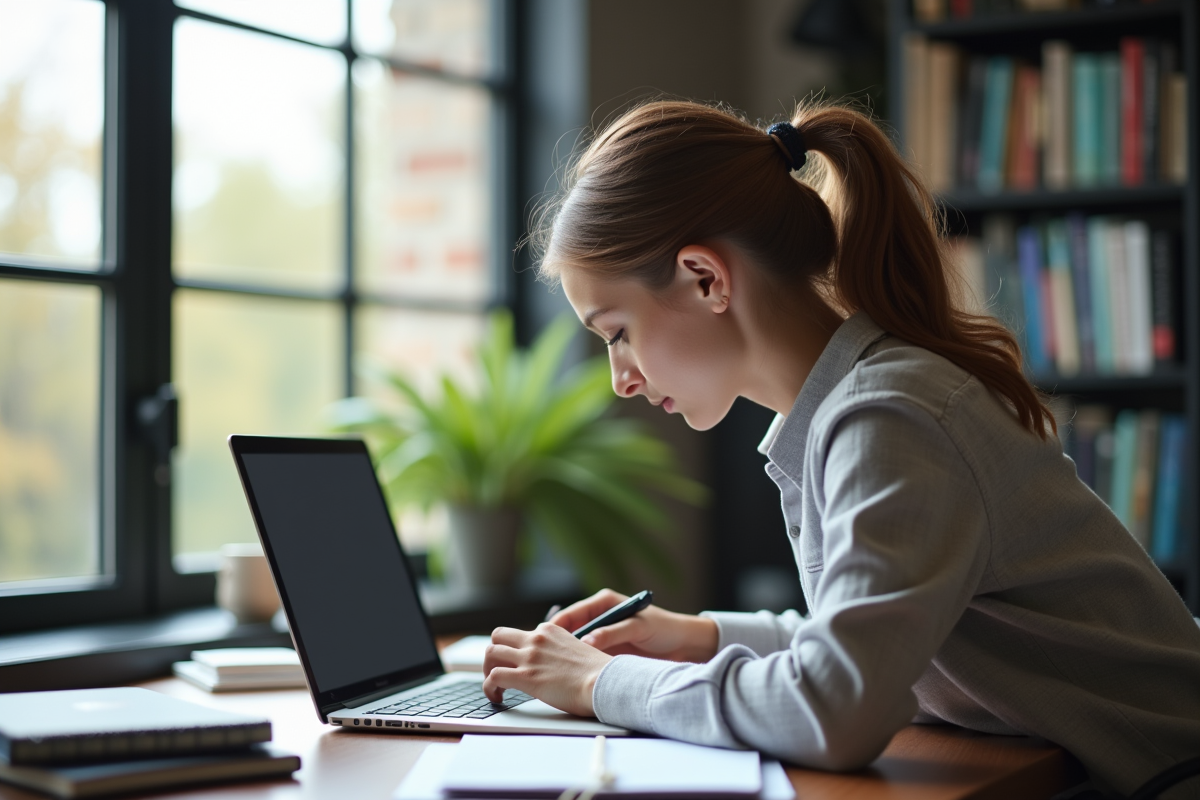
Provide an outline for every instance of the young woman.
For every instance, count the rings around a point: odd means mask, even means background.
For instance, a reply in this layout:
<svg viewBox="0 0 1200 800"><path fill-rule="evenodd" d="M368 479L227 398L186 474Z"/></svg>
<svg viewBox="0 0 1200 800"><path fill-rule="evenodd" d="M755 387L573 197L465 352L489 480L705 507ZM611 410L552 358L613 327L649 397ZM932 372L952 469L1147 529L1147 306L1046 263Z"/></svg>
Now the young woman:
<svg viewBox="0 0 1200 800"><path fill-rule="evenodd" d="M517 688L568 711L658 735L711 745L751 747L792 762L830 769L854 769L873 760L901 726L939 720L990 733L1040 735L1071 750L1102 785L1126 794L1175 763L1200 755L1200 628L1154 564L1064 456L1052 415L1021 372L1019 346L1000 323L960 309L939 239L937 207L880 129L861 113L840 107L806 107L768 133L721 109L685 102L655 102L631 110L600 133L577 161L566 191L547 218L541 271L561 284L578 317L609 346L615 392L622 397L642 396L704 431L719 422L740 395L779 413L761 447L777 486L809 613L680 615L654 607L578 641L567 632L624 598L608 590L571 607L532 632L498 628L487 656L485 688L493 698Z"/></svg>

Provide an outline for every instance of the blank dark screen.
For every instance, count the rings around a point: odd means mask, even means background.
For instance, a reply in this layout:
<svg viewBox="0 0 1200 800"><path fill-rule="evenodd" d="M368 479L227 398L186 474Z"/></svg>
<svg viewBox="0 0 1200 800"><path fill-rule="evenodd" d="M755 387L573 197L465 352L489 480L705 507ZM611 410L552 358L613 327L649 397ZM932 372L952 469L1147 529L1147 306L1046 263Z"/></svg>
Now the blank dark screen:
<svg viewBox="0 0 1200 800"><path fill-rule="evenodd" d="M320 693L435 661L436 653L368 457L364 454L303 453L299 454L245 454L241 455L286 596Z"/></svg>

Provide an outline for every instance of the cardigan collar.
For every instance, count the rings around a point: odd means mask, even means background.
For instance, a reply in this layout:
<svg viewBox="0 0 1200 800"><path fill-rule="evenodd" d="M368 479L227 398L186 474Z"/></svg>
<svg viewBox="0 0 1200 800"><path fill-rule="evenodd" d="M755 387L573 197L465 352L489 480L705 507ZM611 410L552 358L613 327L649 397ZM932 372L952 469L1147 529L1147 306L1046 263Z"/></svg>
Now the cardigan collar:
<svg viewBox="0 0 1200 800"><path fill-rule="evenodd" d="M788 415L776 415L758 449L792 479L797 480L802 475L807 437L812 420L821 404L853 368L868 347L888 335L864 312L858 311L843 322L836 331L814 365Z"/></svg>

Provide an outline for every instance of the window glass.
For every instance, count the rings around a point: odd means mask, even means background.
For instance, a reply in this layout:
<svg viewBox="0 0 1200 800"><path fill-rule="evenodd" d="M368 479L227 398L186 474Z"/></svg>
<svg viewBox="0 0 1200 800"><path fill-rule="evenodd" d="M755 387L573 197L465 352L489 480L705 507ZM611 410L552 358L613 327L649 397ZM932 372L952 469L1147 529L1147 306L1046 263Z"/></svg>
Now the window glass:
<svg viewBox="0 0 1200 800"><path fill-rule="evenodd" d="M371 305L359 306L356 319L356 363L375 365L398 371L414 380L423 391L434 391L444 373L472 388L476 382L475 353L482 336L485 322L481 315L428 312ZM387 390L364 381L359 389L362 394L377 395Z"/></svg>
<svg viewBox="0 0 1200 800"><path fill-rule="evenodd" d="M472 391L479 380L474 356L482 338L485 322L481 315L426 312L370 305L359 307L356 319L357 363L378 366L397 371L415 381L420 390L430 396L438 395L441 376L447 374ZM392 509L402 543L411 551L428 551L445 537L448 524L444 509L437 507L428 515L413 509ZM358 392L390 404L398 399L387 388L367 380L360 380Z"/></svg>
<svg viewBox="0 0 1200 800"><path fill-rule="evenodd" d="M341 44L346 36L346 17L345 0L252 0L177 0L178 5L217 16L304 39L325 44Z"/></svg>
<svg viewBox="0 0 1200 800"><path fill-rule="evenodd" d="M73 267L98 268L101 259L101 180L104 80L104 4L90 0L0 0L0 251Z"/></svg>
<svg viewBox="0 0 1200 800"><path fill-rule="evenodd" d="M489 95L485 90L396 73L375 59L363 59L355 63L358 158L358 283L365 291L398 296L482 301L490 296L490 168L492 131Z"/></svg>
<svg viewBox="0 0 1200 800"><path fill-rule="evenodd" d="M174 380L180 399L180 443L173 466L173 553L178 554L213 552L226 542L256 541L256 536L225 437L234 433L272 435L323 434L323 410L341 395L344 344L341 308L335 303L256 298L224 293L179 290L174 301Z"/></svg>
<svg viewBox="0 0 1200 800"><path fill-rule="evenodd" d="M399 60L468 75L483 75L492 71L495 60L492 44L493 14L493 0L353 0L355 47L362 52L391 57Z"/></svg>
<svg viewBox="0 0 1200 800"><path fill-rule="evenodd" d="M95 287L0 279L0 582L98 575L101 570L99 487L99 392L101 292Z"/></svg>
<svg viewBox="0 0 1200 800"><path fill-rule="evenodd" d="M342 250L345 60L340 53L213 24L182 18L175 27L175 171L174 175L175 271L179 277L306 289L330 289L341 285L343 269Z"/></svg>

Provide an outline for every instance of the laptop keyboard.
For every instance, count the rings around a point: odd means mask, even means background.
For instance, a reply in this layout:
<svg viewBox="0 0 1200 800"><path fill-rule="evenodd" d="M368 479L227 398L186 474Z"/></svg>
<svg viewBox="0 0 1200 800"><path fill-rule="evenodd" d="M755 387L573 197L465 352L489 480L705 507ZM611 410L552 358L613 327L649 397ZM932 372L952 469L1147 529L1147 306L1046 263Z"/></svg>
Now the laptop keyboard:
<svg viewBox="0 0 1200 800"><path fill-rule="evenodd" d="M464 682L450 685L368 712L377 715L396 715L424 717L483 719L534 699L529 695L513 690L506 690L502 703L492 703L483 692L481 683Z"/></svg>

